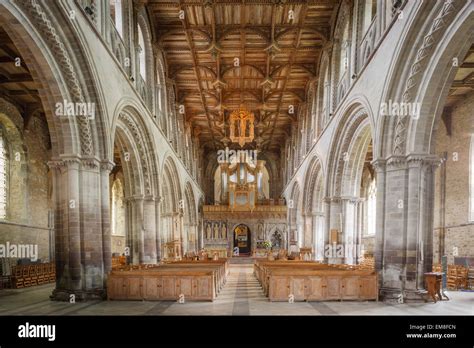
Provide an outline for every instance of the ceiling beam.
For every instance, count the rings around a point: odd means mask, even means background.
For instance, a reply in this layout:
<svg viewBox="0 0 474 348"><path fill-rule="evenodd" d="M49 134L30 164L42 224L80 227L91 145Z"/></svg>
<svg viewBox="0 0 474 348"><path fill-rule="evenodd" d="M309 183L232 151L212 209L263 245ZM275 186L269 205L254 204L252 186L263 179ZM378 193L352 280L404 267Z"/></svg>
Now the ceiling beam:
<svg viewBox="0 0 474 348"><path fill-rule="evenodd" d="M214 146L214 150L216 150L216 141L214 136L212 123L203 93L200 76L200 70L198 69L199 63L198 65L196 54L194 48L194 44L192 40L188 26L188 23L186 15L181 21L186 35L186 39L191 50L191 54L192 58L193 66L197 81L197 87L199 92L202 105L204 111L206 115L211 134L212 139ZM179 8L183 10L183 2L184 1L180 0L179 4Z"/></svg>
<svg viewBox="0 0 474 348"><path fill-rule="evenodd" d="M289 59L288 66L286 67L290 72L292 67L296 52L298 51L301 39L302 29L305 19L308 5L306 4L302 9L300 13L300 17L298 20L298 31L294 42L294 46ZM289 80L290 73L288 72L284 81L278 104L276 116L273 119L273 123L271 127L271 132L265 149L267 149L273 138L278 117L279 117L283 100L283 96L285 92L288 80ZM295 105L295 116L297 111Z"/></svg>

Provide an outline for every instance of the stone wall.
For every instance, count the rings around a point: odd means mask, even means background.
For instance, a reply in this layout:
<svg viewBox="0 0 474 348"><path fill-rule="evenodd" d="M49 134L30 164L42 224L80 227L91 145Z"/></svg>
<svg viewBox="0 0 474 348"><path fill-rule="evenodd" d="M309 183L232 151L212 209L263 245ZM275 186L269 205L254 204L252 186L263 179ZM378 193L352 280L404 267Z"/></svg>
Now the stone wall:
<svg viewBox="0 0 474 348"><path fill-rule="evenodd" d="M470 155L470 145L472 130L474 126L474 115L472 111L474 107L474 94L470 94L470 96L462 101L455 104L451 111L451 135L448 135L445 123L440 120L436 138L436 153L441 157L446 156L447 160L439 167L436 174L434 220L434 262L439 262L440 246L443 228L445 229L445 239L444 254L448 256L448 263L453 263L457 248L457 256L474 256L474 222L469 222L469 173Z"/></svg>
<svg viewBox="0 0 474 348"><path fill-rule="evenodd" d="M38 258L44 261L49 261L52 257L51 243L53 234L49 227L51 204L50 177L47 162L50 157L50 141L46 122L42 116L32 116L27 125L23 124L23 119L16 107L1 99L0 118L0 123L5 131L9 157L8 184L8 194L7 215L6 219L0 222L0 244L33 244L38 245Z"/></svg>

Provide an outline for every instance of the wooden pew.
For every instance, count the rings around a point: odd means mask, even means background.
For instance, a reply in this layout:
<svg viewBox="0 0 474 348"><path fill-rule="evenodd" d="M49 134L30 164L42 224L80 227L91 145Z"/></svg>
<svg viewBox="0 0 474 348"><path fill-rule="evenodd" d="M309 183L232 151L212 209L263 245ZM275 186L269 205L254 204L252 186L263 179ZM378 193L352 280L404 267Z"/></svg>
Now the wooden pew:
<svg viewBox="0 0 474 348"><path fill-rule="evenodd" d="M292 261L256 261L254 265L255 275L261 284L265 294L272 301L288 301L290 295L293 295L295 301L332 300L378 300L378 289L377 276L373 270L364 270L352 265L331 265L314 262Z"/></svg>
<svg viewBox="0 0 474 348"><path fill-rule="evenodd" d="M167 264L159 267L159 269L164 269L172 271L191 270L207 271L212 273L213 284L216 294L219 293L223 286L224 282L224 278L221 271L219 270L219 266L215 265L210 265L188 264Z"/></svg>
<svg viewBox="0 0 474 348"><path fill-rule="evenodd" d="M208 300L213 301L224 285L229 271L227 260L188 261L184 260L169 262L157 265L140 265L128 266L126 269L114 270L110 273L108 280L108 298L112 300L178 300L181 294L185 300Z"/></svg>
<svg viewBox="0 0 474 348"><path fill-rule="evenodd" d="M302 269L295 269L291 270L283 269L276 269L271 271L269 278L269 287L268 294L270 301L288 301L292 294L294 301L318 301L341 300L378 300L378 292L377 277L375 273L370 271L333 269Z"/></svg>
<svg viewBox="0 0 474 348"><path fill-rule="evenodd" d="M109 300L179 300L180 295L184 295L184 300L204 300L213 301L216 297L213 275L213 271L197 270L185 270L169 269L158 267L151 269L143 270L121 271L112 271L108 277L107 292Z"/></svg>

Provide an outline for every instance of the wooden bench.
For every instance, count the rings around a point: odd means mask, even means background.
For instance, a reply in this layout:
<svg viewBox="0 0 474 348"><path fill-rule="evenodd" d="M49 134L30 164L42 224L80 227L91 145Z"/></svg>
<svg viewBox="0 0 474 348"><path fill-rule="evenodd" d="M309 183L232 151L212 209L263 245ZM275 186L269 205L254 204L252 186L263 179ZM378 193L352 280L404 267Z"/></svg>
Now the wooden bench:
<svg viewBox="0 0 474 348"><path fill-rule="evenodd" d="M229 271L227 260L223 259L222 260L190 261L183 260L170 262L157 265L142 265L130 266L126 269L113 270L108 277L108 298L112 300L179 300L181 295L186 300L206 300L213 301L224 285Z"/></svg>
<svg viewBox="0 0 474 348"><path fill-rule="evenodd" d="M358 300L378 300L378 286L376 273L371 270L362 270L352 265L330 265L313 262L291 261L256 261L254 265L255 274L263 288L265 295L269 297L270 301L288 301L291 294L294 301Z"/></svg>
<svg viewBox="0 0 474 348"><path fill-rule="evenodd" d="M107 288L108 300L179 300L182 294L185 300L206 300L213 301L216 297L213 275L213 271L195 270L186 270L166 269L162 267L144 270L120 271L112 271L108 278Z"/></svg>
<svg viewBox="0 0 474 348"><path fill-rule="evenodd" d="M291 270L277 269L272 271L269 277L269 285L268 296L271 301L288 301L291 295L294 301L318 301L341 300L378 300L378 292L377 277L375 273L370 271L334 269L305 270L295 269Z"/></svg>
<svg viewBox="0 0 474 348"><path fill-rule="evenodd" d="M216 294L219 293L223 286L225 281L225 276L218 266L214 265L209 265L187 264L175 264L171 265L163 265L157 269L163 270L162 269L179 272L182 270L187 270L206 271L212 273L213 285Z"/></svg>

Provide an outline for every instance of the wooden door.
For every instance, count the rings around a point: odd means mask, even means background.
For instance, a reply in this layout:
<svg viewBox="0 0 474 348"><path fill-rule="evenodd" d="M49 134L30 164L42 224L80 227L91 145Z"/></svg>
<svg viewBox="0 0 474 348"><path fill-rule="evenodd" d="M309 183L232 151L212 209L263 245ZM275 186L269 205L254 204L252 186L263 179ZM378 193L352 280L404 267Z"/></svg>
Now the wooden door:
<svg viewBox="0 0 474 348"><path fill-rule="evenodd" d="M323 277L317 276L311 276L306 279L307 293L307 300L310 301L320 301L325 299L326 297L326 287L325 282Z"/></svg>
<svg viewBox="0 0 474 348"><path fill-rule="evenodd" d="M342 279L341 290L342 299L358 299L359 297L360 284L358 276L354 276L352 277L343 277Z"/></svg>

